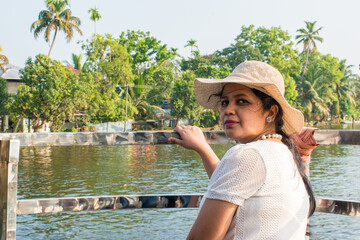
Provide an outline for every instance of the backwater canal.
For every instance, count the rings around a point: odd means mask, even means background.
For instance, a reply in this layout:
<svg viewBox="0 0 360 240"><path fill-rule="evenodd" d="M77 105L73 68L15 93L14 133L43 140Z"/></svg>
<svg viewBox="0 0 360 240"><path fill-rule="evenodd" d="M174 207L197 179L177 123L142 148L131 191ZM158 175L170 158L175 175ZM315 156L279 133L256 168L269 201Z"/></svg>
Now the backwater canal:
<svg viewBox="0 0 360 240"><path fill-rule="evenodd" d="M128 145L126 146L117 146L29 147L21 148L19 166L18 199L47 198L55 198L75 196L163 194L186 194L205 193L207 186L208 180L200 159L196 153L173 145L152 145L142 146ZM128 209L124 210L109 210L33 215L21 215L17 217L17 239L185 239L188 232L198 213L198 209ZM311 180L316 197L327 197L360 201L360 182L359 178L360 160L360 146L340 145L322 145L313 151L311 166ZM316 213L310 220L312 235L311 239L360 239L360 218L347 216L321 213ZM211 145L220 158L226 151L230 145Z"/></svg>

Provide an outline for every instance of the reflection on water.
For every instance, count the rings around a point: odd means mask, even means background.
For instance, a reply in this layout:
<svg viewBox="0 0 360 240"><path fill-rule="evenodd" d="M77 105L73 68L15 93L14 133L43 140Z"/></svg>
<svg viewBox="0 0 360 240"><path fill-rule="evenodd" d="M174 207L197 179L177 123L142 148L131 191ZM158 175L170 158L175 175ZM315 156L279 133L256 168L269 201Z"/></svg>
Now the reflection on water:
<svg viewBox="0 0 360 240"><path fill-rule="evenodd" d="M338 124L318 125L316 126L312 126L310 127L315 127L321 129L335 129L340 130L338 129L345 130L360 130L360 123L358 122L354 123Z"/></svg>
<svg viewBox="0 0 360 240"><path fill-rule="evenodd" d="M126 146L102 146L21 148L19 170L18 199L25 199L76 196L118 195L143 194L176 194L205 193L208 180L199 157L196 153L173 145L143 146L128 145ZM24 239L184 239L196 217L198 209L130 209L126 210L83 212L34 215L22 215L17 217L17 239ZM316 195L360 201L360 186L358 177L360 146L332 146L323 145L314 150L311 165L311 179ZM355 239L360 236L359 223L360 218L327 214L317 213L311 219L313 239ZM221 157L230 146L226 145L212 145L215 152Z"/></svg>
<svg viewBox="0 0 360 240"><path fill-rule="evenodd" d="M360 146L346 145L320 145L314 150L310 167L310 177L316 197L329 197L339 199L360 201L360 184L359 180L360 158ZM310 222L312 227L313 239L360 239L359 221L359 217L354 217L337 215L320 213L315 213Z"/></svg>

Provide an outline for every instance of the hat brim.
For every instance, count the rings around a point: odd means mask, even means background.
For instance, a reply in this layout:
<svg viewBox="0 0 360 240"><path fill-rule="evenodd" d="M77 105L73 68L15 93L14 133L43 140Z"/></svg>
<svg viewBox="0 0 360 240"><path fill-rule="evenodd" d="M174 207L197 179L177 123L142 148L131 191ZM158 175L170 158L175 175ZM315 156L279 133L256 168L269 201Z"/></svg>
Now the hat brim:
<svg viewBox="0 0 360 240"><path fill-rule="evenodd" d="M228 83L235 83L243 85L250 88L256 89L263 92L272 97L278 102L281 107L283 111L283 118L284 124L282 128L285 134L289 136L292 134L299 134L303 127L304 123L304 117L302 113L298 110L290 106L278 88L274 83L270 82L257 82L249 81L246 79L233 78L219 79L212 79L196 78L194 84L194 90L195 96L200 105L208 109L213 109L217 110L219 106L220 100L218 94L220 94L224 86Z"/></svg>

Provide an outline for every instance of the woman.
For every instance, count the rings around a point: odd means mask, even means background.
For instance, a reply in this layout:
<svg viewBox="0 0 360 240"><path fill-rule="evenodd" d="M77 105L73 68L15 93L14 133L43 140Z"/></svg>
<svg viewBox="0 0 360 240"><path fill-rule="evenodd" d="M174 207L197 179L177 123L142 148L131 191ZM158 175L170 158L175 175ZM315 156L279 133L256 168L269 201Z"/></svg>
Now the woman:
<svg viewBox="0 0 360 240"><path fill-rule="evenodd" d="M307 219L313 212L315 207L314 198L310 184L304 172L300 156L289 138L290 134L298 134L303 126L303 116L301 112L291 107L284 98L284 81L281 74L277 70L266 63L255 61L248 61L241 64L226 78L222 80L214 79L196 79L194 85L195 96L201 105L209 109L218 109L225 133L228 137L236 140L240 143L229 150L220 161L207 143L201 130L197 127L181 126L174 128L180 134L181 139L169 138L170 143L175 143L199 153L210 180L208 189L202 201L199 214L187 238L190 239L305 239Z"/></svg>

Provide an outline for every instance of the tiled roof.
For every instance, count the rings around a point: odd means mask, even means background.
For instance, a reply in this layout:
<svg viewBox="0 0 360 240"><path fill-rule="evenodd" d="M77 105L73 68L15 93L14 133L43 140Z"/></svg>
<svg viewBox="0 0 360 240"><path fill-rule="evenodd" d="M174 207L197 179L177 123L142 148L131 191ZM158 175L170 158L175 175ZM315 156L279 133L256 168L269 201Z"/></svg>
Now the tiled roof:
<svg viewBox="0 0 360 240"><path fill-rule="evenodd" d="M77 69L73 68L75 67L69 66L65 66L65 68L67 68L71 70L73 72L77 74L81 73L81 71Z"/></svg>

